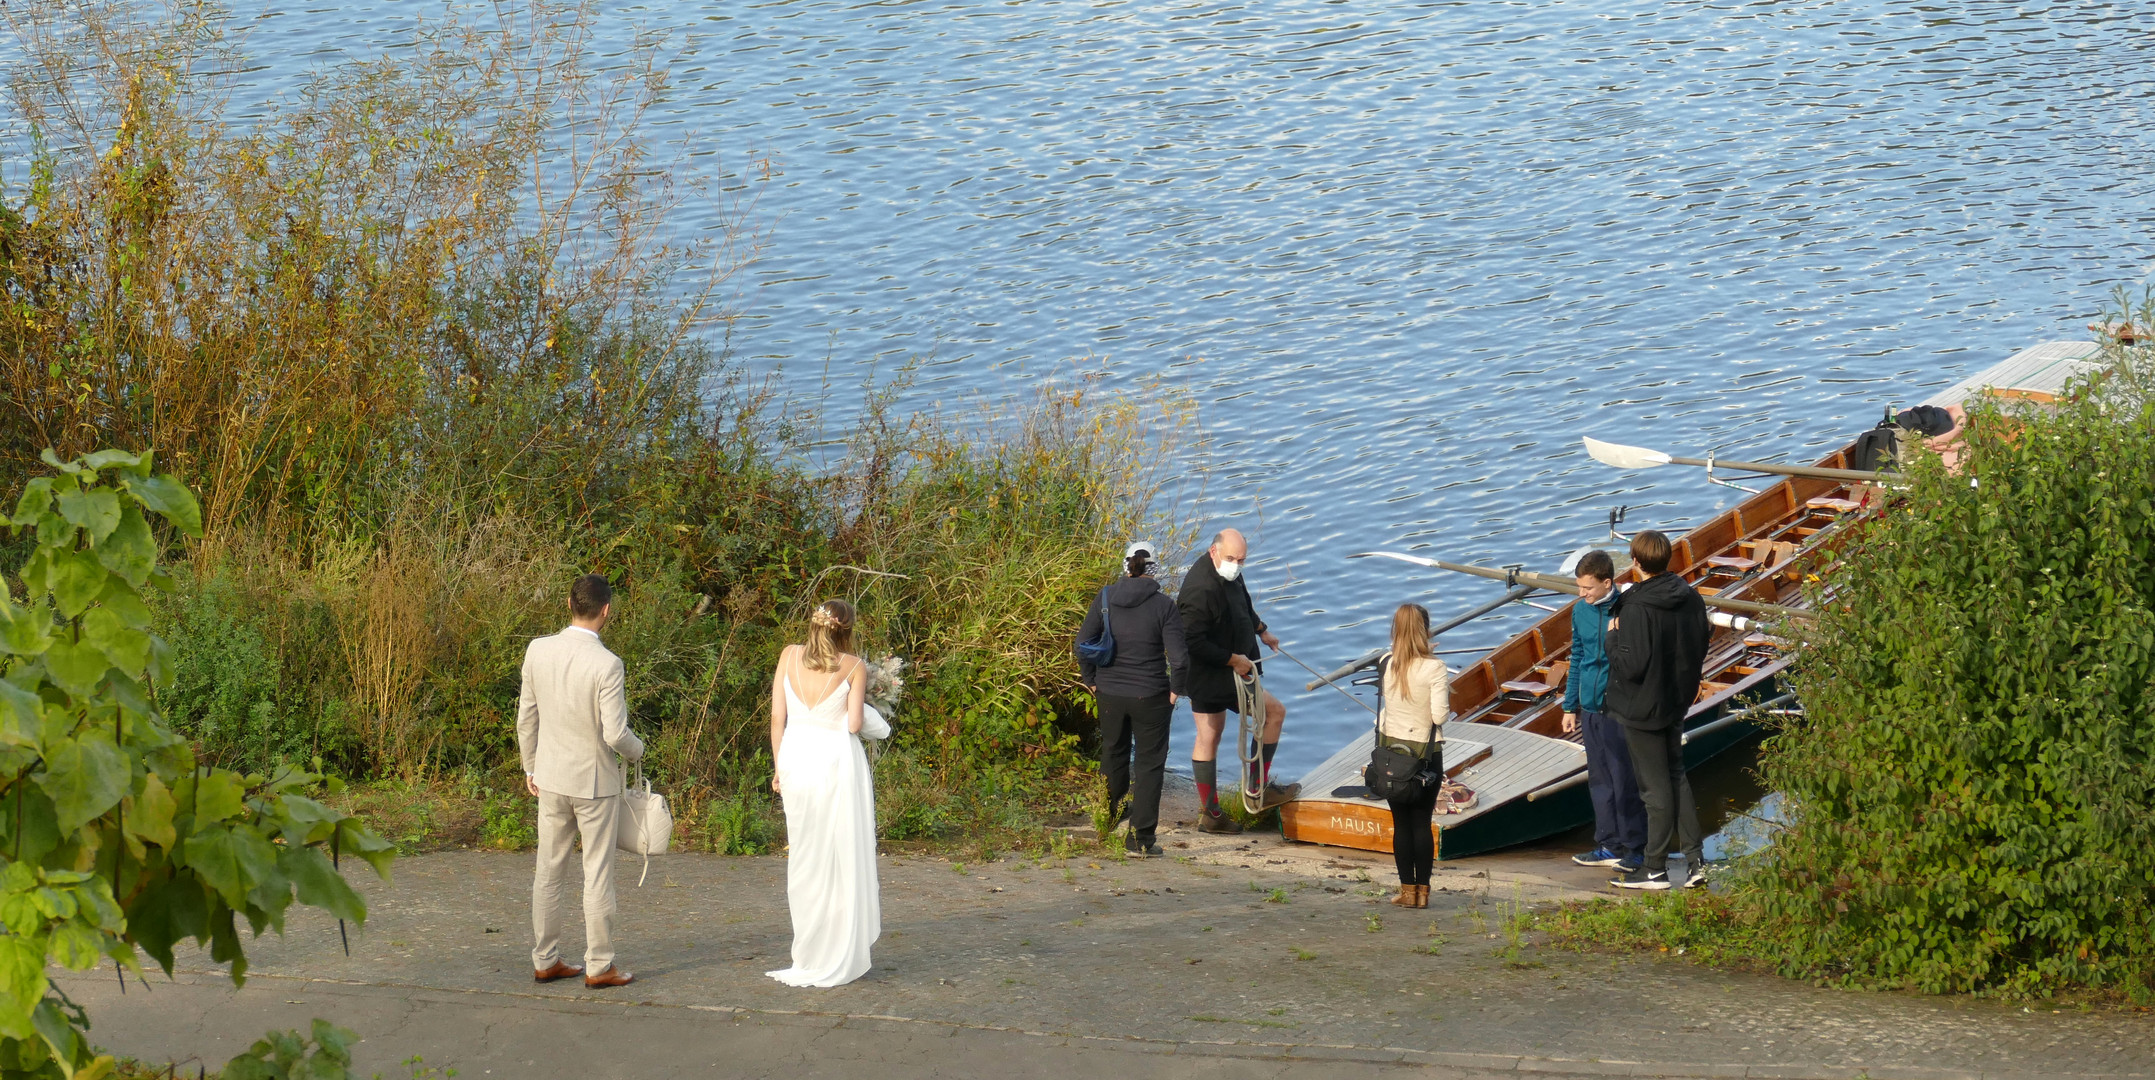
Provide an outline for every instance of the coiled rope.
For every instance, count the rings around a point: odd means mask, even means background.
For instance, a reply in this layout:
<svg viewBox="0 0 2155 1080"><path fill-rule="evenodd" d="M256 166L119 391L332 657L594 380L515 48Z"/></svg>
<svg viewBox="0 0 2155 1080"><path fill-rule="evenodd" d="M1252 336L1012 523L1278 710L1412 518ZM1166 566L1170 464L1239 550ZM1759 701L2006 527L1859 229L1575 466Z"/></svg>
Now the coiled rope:
<svg viewBox="0 0 2155 1080"><path fill-rule="evenodd" d="M1254 816L1262 811L1264 780L1262 765L1262 737L1266 718L1263 714L1266 700L1258 670L1253 663L1249 675L1234 674L1239 719L1238 750L1242 766L1242 801L1246 812Z"/></svg>

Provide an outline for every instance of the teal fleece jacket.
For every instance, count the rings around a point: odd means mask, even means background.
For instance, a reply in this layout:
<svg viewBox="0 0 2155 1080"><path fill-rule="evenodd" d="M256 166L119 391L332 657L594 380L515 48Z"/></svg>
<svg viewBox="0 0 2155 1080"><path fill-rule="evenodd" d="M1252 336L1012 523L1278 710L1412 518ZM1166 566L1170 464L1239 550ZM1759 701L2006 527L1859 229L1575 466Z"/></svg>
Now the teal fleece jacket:
<svg viewBox="0 0 2155 1080"><path fill-rule="evenodd" d="M1601 602L1591 604L1581 600L1571 604L1573 636L1562 711L1573 713L1588 711L1605 712L1605 699L1610 670L1606 636L1609 611L1617 594L1613 589Z"/></svg>

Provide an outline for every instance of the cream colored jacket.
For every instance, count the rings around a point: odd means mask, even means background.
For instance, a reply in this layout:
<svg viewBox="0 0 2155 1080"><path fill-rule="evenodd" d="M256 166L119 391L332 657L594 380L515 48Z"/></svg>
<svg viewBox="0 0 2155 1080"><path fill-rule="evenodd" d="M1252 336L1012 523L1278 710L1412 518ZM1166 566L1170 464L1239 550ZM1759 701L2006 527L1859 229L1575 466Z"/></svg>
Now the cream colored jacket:
<svg viewBox="0 0 2155 1080"><path fill-rule="evenodd" d="M1399 693L1394 678L1396 671L1387 671L1383 688L1385 700L1379 728L1387 737L1415 743L1425 743L1431 740L1443 741L1442 727L1449 713L1448 669L1440 659L1430 658L1410 661L1404 678L1406 694Z"/></svg>
<svg viewBox="0 0 2155 1080"><path fill-rule="evenodd" d="M613 757L616 752L629 761L640 760L644 746L627 724L623 663L592 632L572 626L552 636L535 639L528 646L523 666L517 725L522 767L542 791L581 798L601 798L621 794L624 781Z"/></svg>

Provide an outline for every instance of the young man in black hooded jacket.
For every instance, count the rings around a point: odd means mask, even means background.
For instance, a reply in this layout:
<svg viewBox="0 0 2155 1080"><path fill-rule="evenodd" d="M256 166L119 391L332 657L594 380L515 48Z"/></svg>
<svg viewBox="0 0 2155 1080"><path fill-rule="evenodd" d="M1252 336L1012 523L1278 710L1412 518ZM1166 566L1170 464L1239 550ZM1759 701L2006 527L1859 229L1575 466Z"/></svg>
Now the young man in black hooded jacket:
<svg viewBox="0 0 2155 1080"><path fill-rule="evenodd" d="M1106 587L1091 607L1076 640L1081 643L1096 638L1104 620L1113 633L1116 654L1107 666L1095 666L1079 654L1081 681L1095 693L1099 716L1103 774L1107 781L1111 807L1119 807L1125 795L1135 793L1127 808L1131 831L1124 844L1130 856L1149 857L1163 854L1156 842L1159 805L1169 747L1170 722L1175 701L1184 694L1189 661L1178 605L1162 591L1153 575L1156 565L1152 544L1132 543L1125 552L1125 576Z"/></svg>
<svg viewBox="0 0 2155 1080"><path fill-rule="evenodd" d="M1663 890L1671 888L1666 862L1674 839L1684 850L1686 888L1705 883L1702 836L1683 758L1683 722L1698 691L1711 628L1702 598L1681 576L1667 572L1673 549L1665 534L1648 530L1634 536L1630 548L1635 566L1647 577L1621 594L1610 618L1608 636L1610 679L1606 696L1607 712L1622 725L1648 820L1647 843L1641 866L1611 882L1621 888Z"/></svg>

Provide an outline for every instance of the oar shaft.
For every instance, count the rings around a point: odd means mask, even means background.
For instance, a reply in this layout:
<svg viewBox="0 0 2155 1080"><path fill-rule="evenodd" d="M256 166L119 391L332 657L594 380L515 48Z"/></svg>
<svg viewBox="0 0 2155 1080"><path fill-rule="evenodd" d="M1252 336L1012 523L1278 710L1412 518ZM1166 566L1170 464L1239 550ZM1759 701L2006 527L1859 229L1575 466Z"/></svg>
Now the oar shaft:
<svg viewBox="0 0 2155 1080"><path fill-rule="evenodd" d="M1853 482L1877 482L1882 478L1880 473L1868 471L1741 461L1722 459L1705 459L1670 456L1670 463L1691 466L1722 468L1734 471L1751 472Z"/></svg>
<svg viewBox="0 0 2155 1080"><path fill-rule="evenodd" d="M1430 632L1433 638L1477 618L1495 611L1534 592L1534 587L1521 585L1502 596L1432 628ZM1385 646L1368 651L1362 656L1306 684L1304 689L1311 692L1320 686L1330 684L1373 666L1389 650Z"/></svg>
<svg viewBox="0 0 2155 1080"><path fill-rule="evenodd" d="M1516 571L1439 561L1434 564L1441 569L1497 580L1502 580L1575 595L1580 591L1574 582L1557 576L1524 571ZM1708 607L1747 614L1783 617L1816 618L1811 612L1785 606L1745 601L1701 593L1701 599Z"/></svg>

